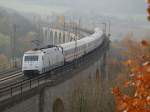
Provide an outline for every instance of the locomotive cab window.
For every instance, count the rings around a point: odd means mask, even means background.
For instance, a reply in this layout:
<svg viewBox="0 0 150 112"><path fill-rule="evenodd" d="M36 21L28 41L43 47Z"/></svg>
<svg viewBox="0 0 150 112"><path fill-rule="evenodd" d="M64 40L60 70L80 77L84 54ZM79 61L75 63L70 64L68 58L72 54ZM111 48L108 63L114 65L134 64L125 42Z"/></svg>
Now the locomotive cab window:
<svg viewBox="0 0 150 112"><path fill-rule="evenodd" d="M38 56L25 56L25 61L38 61Z"/></svg>

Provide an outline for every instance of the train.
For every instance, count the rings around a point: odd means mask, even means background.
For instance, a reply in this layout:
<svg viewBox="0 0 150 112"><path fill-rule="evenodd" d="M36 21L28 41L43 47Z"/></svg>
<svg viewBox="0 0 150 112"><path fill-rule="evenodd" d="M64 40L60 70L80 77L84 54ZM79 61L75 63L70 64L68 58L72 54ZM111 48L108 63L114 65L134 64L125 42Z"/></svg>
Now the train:
<svg viewBox="0 0 150 112"><path fill-rule="evenodd" d="M80 58L85 55L92 51L102 44L104 38L103 34L104 35L103 31L96 27L93 34L78 40L73 41L58 45L57 46L53 45L49 45L43 48L34 50L31 50L24 53L22 61L22 70L23 74L28 76L31 75L37 75L45 73L50 71L58 67L62 66L66 63L68 63L73 61L76 59Z"/></svg>

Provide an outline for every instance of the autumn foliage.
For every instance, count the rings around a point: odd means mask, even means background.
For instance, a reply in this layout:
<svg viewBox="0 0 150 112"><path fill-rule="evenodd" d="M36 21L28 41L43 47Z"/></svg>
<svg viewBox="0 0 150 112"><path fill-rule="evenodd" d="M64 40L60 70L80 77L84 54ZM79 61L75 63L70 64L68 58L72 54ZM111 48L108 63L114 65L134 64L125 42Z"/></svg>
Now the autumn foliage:
<svg viewBox="0 0 150 112"><path fill-rule="evenodd" d="M148 17L147 17L150 22L150 0L146 0L147 4L147 9Z"/></svg>
<svg viewBox="0 0 150 112"><path fill-rule="evenodd" d="M129 76L129 80L125 82L124 87L126 89L133 90L133 94L128 94L121 91L119 87L114 87L112 91L115 97L116 105L116 111L119 112L150 112L150 43L147 41L143 40L141 43L141 47L144 52L143 51L141 55L139 58L140 61L138 63L136 58L135 61L133 57L132 59L126 61L125 63L128 68L129 66L130 71Z"/></svg>

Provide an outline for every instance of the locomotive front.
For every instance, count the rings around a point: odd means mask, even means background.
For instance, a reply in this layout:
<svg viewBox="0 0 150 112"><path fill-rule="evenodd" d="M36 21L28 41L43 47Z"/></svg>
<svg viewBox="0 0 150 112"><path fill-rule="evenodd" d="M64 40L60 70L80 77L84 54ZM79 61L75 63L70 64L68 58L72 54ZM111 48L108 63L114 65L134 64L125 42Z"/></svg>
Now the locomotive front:
<svg viewBox="0 0 150 112"><path fill-rule="evenodd" d="M42 67L42 56L41 52L31 51L27 52L26 52L23 57L22 66L22 73L23 71L24 75L29 75L27 76L31 75L35 75L40 74Z"/></svg>

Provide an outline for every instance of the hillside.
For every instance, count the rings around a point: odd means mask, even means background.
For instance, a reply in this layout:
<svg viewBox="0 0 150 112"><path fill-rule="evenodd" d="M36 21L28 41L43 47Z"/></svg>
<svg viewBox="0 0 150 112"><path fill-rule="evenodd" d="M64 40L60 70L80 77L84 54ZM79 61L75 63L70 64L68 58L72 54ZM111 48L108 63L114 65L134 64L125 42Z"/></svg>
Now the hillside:
<svg viewBox="0 0 150 112"><path fill-rule="evenodd" d="M0 7L0 33L4 34L5 35L10 35L11 31L12 33L13 27L12 28L13 24L16 24L18 29L17 36L25 35L26 33L33 30L34 28L31 22L26 19L17 12L11 9L7 9L7 8Z"/></svg>
<svg viewBox="0 0 150 112"><path fill-rule="evenodd" d="M16 40L17 51L16 54L17 56L22 54L23 52L24 47L28 46L30 46L25 44L28 44L24 42L28 36L29 37L32 38L30 34L30 32L35 32L36 30L35 26L33 25L31 21L27 19L18 12L14 10L6 8L0 7L0 49L1 47L0 52L0 54L5 54L8 58L11 54L10 55L11 51L10 44L11 38L12 36L14 31L14 27L12 26L16 25L17 26L16 31L16 36L15 34Z"/></svg>

